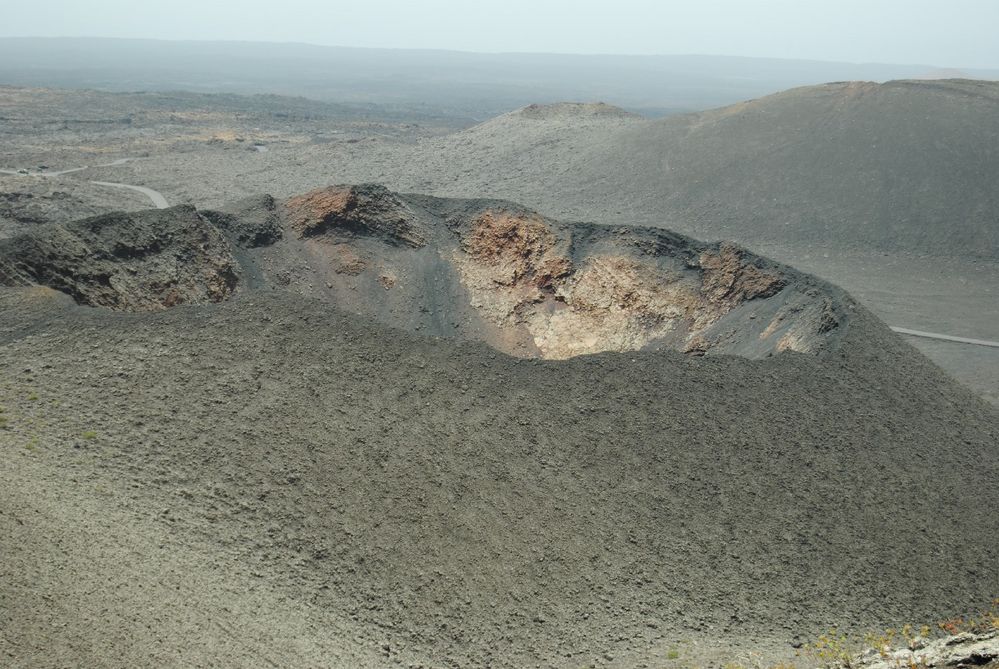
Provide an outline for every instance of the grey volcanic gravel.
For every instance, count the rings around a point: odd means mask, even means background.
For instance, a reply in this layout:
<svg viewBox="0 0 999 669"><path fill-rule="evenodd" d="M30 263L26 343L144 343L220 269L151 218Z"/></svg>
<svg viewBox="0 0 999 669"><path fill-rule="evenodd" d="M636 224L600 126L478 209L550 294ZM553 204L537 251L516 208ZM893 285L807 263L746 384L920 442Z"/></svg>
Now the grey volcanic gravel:
<svg viewBox="0 0 999 669"><path fill-rule="evenodd" d="M835 625L856 629L910 621L930 621L978 606L998 593L999 414L963 389L858 306L839 348L819 356L784 353L760 361L728 356L693 358L670 352L606 353L558 361L512 359L480 344L418 337L279 290L244 294L228 302L135 315L79 306L52 290L37 287L0 289L0 406L4 407L0 444L8 479L44 486L35 500L25 483L0 505L0 546L22 548L25 528L40 527L59 546L72 541L80 512L51 505L45 519L22 511L46 504L45 471L55 487L91 492L124 527L92 525L98 547L109 532L135 532L130 553L146 561L131 580L91 584L77 605L59 610L48 581L3 578L1 651L15 667L65 664L70 630L88 629L85 643L116 640L98 664L186 664L183 655L167 652L190 633L190 621L237 620L217 645L195 634L201 664L241 665L260 636L247 601L279 601L301 643L270 645L272 665L389 666L658 666L680 637L709 636L720 646L753 640L773 644ZM157 633L122 630L124 612L149 591L151 611L163 606L156 593L176 579L157 570L175 556L194 573L177 584L193 596L159 619ZM55 551L35 555L38 573L66 580ZM229 589L232 603L205 608L205 599ZM68 568L107 570L108 556ZM44 620L47 643L34 643ZM242 590L256 578L263 590Z"/></svg>

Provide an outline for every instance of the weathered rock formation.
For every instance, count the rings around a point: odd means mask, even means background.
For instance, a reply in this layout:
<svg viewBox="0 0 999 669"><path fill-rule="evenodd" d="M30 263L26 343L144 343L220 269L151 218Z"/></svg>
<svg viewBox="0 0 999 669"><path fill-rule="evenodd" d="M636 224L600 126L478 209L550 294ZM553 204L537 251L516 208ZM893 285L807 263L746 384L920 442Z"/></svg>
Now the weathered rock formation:
<svg viewBox="0 0 999 669"><path fill-rule="evenodd" d="M238 283L238 265L222 232L190 207L175 207L171 209L102 215L62 225L56 224L40 226L28 233L0 241L0 285L44 285L65 292L82 304L134 311L153 311L187 303L219 302L231 296Z"/></svg>
<svg viewBox="0 0 999 669"><path fill-rule="evenodd" d="M561 359L604 351L672 349L692 354L727 353L759 358L783 351L816 353L836 342L847 322L850 301L840 290L728 243L706 244L659 229L562 223L504 201L443 199L394 193L376 185L326 187L279 203L266 196L242 201L222 211L197 212L191 208L98 217L63 226L47 226L0 244L0 280L9 285L42 284L69 293L80 303L126 310L154 310L185 303L214 302L230 298L245 275L245 290L276 286L320 298L387 323L431 335L479 340L513 356Z"/></svg>
<svg viewBox="0 0 999 669"><path fill-rule="evenodd" d="M560 223L507 202L441 199L392 193L379 186L332 186L285 202L286 225L310 259L310 271L293 282L302 290L387 321L442 336L456 335L485 341L504 352L521 357L565 358L595 352L669 348L696 354L723 352L758 357L781 351L816 352L835 339L846 319L846 299L839 290L729 244L704 244L662 230ZM449 315L445 324L438 317L442 308ZM439 305L442 295L450 296L446 306Z"/></svg>

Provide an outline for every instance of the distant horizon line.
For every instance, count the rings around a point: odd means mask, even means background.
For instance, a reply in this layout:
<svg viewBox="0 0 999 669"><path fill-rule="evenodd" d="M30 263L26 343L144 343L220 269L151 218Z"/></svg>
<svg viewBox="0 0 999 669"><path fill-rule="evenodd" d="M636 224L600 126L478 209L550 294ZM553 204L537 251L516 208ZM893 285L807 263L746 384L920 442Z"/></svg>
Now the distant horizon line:
<svg viewBox="0 0 999 669"><path fill-rule="evenodd" d="M89 35L0 35L0 40L97 40L129 42L195 43L208 44L266 44L280 46L301 46L317 48L368 51L388 51L442 53L489 56L546 56L569 57L650 58L710 58L834 64L838 65L918 67L942 70L999 71L999 64L988 66L940 65L930 63L844 60L712 53L673 53L651 52L647 53L540 51L527 50L519 51L475 51L453 48L372 46L362 46L287 40L263 40L259 39L128 37Z"/></svg>

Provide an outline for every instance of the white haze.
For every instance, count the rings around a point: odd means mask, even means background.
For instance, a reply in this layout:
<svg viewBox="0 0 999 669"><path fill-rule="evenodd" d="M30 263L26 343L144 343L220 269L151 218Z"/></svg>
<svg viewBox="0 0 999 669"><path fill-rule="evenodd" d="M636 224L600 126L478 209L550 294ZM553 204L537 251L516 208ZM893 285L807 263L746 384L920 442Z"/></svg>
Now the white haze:
<svg viewBox="0 0 999 669"><path fill-rule="evenodd" d="M289 41L344 46L447 49L483 52L544 52L608 54L715 54L859 62L930 64L943 67L999 68L999 3L994 0L811 0L618 0L614 2L584 2L565 0L371 0L346 2L315 0L223 0L215 3L202 0L48 0L44 2L0 0L0 36L89 36L203 40Z"/></svg>

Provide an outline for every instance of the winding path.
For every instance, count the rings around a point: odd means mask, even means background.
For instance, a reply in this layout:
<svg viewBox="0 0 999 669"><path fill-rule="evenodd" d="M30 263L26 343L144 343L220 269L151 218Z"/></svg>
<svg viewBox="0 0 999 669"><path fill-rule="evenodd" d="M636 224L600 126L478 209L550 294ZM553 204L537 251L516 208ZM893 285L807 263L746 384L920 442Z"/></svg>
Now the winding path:
<svg viewBox="0 0 999 669"><path fill-rule="evenodd" d="M124 164L136 158L120 158L111 162L90 166L85 166L56 171L35 171L0 169L0 173L6 174L31 176L47 178L55 177L96 167L111 167ZM170 206L165 197L159 192L147 187L114 182L90 181L91 184L102 186L129 189L143 194L148 197L156 208L163 209Z"/></svg>
<svg viewBox="0 0 999 669"><path fill-rule="evenodd" d="M164 196L157 191L146 187L121 183L96 181L90 181L90 183L101 186L121 188L133 190L141 193L147 196L152 202L155 207L160 209L164 209L170 206Z"/></svg>

